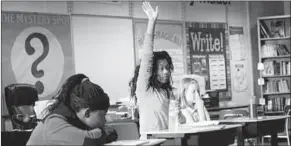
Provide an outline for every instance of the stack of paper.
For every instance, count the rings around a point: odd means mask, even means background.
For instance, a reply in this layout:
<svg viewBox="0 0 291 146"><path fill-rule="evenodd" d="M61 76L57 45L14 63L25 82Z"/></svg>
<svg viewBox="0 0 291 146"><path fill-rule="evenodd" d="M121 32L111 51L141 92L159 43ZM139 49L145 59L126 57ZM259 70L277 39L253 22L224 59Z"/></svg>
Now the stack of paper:
<svg viewBox="0 0 291 146"><path fill-rule="evenodd" d="M212 126L219 125L219 121L213 121L215 120L211 121L206 121L198 122L191 124L181 124L180 126L181 128L185 128L190 127L188 128L193 127L197 127Z"/></svg>
<svg viewBox="0 0 291 146"><path fill-rule="evenodd" d="M119 146L137 146L142 145L148 143L148 141L146 140L120 140L113 142L112 142L104 145L109 145L107 146L111 145L114 146L112 145Z"/></svg>

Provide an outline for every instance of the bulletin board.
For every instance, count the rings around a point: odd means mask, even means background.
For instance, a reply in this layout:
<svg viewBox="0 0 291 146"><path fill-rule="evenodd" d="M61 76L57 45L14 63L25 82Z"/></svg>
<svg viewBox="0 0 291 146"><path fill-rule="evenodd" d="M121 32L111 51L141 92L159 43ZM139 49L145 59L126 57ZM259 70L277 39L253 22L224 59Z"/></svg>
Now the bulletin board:
<svg viewBox="0 0 291 146"><path fill-rule="evenodd" d="M223 23L206 23L190 22L186 22L186 27L187 49L187 64L188 74L195 74L200 75L205 77L206 83L206 90L212 90L219 91L220 101L231 100L231 88L230 63L228 41L228 37L227 24Z"/></svg>
<svg viewBox="0 0 291 146"><path fill-rule="evenodd" d="M84 73L89 77L91 81L101 86L108 95L109 95L111 104L115 104L119 99L129 97L129 86L128 84L134 73L134 55L132 23L132 19L113 17L103 17L72 14L72 27L74 48L76 73Z"/></svg>
<svg viewBox="0 0 291 146"><path fill-rule="evenodd" d="M157 21L157 23L155 27L154 50L155 51L167 51L171 57L174 66L174 70L172 73L173 85L174 87L178 87L179 82L182 76L185 72L184 62L185 62L184 52L183 31L183 23L181 22L163 21ZM134 39L135 49L135 56L136 64L140 64L140 56L142 52L142 47L145 33L146 33L147 24L147 20L138 19L134 19L134 35L135 41Z"/></svg>

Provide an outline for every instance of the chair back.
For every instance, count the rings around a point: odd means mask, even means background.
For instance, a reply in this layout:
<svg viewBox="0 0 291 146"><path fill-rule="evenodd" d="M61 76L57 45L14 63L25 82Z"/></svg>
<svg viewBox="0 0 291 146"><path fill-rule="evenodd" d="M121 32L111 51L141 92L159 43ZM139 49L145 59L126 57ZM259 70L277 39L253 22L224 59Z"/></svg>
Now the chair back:
<svg viewBox="0 0 291 146"><path fill-rule="evenodd" d="M287 119L286 117L285 127L285 131L284 131L287 135L288 137L290 133L290 127L289 129L290 123L290 118L289 116ZM284 113L285 115L289 115L290 117L291 112L291 110L289 105L288 105L284 107Z"/></svg>
<svg viewBox="0 0 291 146"><path fill-rule="evenodd" d="M106 124L107 126L112 128L116 130L118 135L118 139L116 140L130 140L139 139L139 137L140 137L137 123L133 122L117 122L115 123L110 123Z"/></svg>
<svg viewBox="0 0 291 146"><path fill-rule="evenodd" d="M5 87L5 98L8 111L9 115L10 115L13 127L13 129L23 130L30 129L34 128L36 124L35 118L34 107L35 101L39 100L38 99L38 94L36 88L32 85L19 83L21 84L12 84Z"/></svg>
<svg viewBox="0 0 291 146"><path fill-rule="evenodd" d="M249 112L248 114L247 110L237 109L239 110L224 110L220 111L220 119L226 119L240 117L247 117L249 116Z"/></svg>

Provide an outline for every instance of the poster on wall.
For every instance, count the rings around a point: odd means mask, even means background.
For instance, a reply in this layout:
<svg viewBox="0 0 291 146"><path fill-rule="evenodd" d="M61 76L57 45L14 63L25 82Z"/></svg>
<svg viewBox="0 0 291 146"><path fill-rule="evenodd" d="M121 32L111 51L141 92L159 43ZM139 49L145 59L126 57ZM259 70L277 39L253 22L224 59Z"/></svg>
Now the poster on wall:
<svg viewBox="0 0 291 146"><path fill-rule="evenodd" d="M234 91L239 92L243 92L247 90L248 88L248 83L247 79L246 66L245 61L234 61L236 62L232 64L234 71L233 86Z"/></svg>
<svg viewBox="0 0 291 146"><path fill-rule="evenodd" d="M75 72L73 60L73 53L71 39L70 15L45 14L39 13L15 12L2 12L1 16L2 34L2 54L1 58L2 64L2 94L5 87L10 84L17 83L25 83L35 85L38 92L39 100L51 99L62 83Z"/></svg>
<svg viewBox="0 0 291 146"><path fill-rule="evenodd" d="M227 33L226 24L222 23L206 23L186 22L187 49L188 67L188 74L196 74L205 77L206 83L206 90L211 90L220 91L220 97L226 99L230 99L230 72L228 44L227 37Z"/></svg>
<svg viewBox="0 0 291 146"><path fill-rule="evenodd" d="M238 61L247 59L246 58L246 46L244 38L243 27L235 27L231 26L233 27L229 27L229 44L231 52L231 60Z"/></svg>
<svg viewBox="0 0 291 146"><path fill-rule="evenodd" d="M248 88L247 74L246 67L246 49L244 37L243 27L236 27L232 26L230 27L229 28L229 44L231 51L232 69L234 69L233 87L234 91L239 92L245 92Z"/></svg>
<svg viewBox="0 0 291 146"><path fill-rule="evenodd" d="M155 29L154 47L154 51L167 51L171 57L174 66L174 70L172 73L173 85L174 87L178 87L179 82L181 78L184 73L184 64L183 43L183 26L181 23L163 22L158 22ZM136 64L140 64L140 56L142 52L142 48L145 32L146 34L147 22L148 21L136 20L134 23L135 40Z"/></svg>

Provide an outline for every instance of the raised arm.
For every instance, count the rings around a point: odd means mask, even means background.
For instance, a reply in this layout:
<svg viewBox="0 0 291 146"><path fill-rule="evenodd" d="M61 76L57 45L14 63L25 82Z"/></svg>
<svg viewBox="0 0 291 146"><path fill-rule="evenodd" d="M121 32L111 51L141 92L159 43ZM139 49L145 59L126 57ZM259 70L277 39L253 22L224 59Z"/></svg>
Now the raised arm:
<svg viewBox="0 0 291 146"><path fill-rule="evenodd" d="M158 7L156 7L156 10L153 9L149 2L143 2L143 3L142 7L148 18L148 23L146 32L143 44L143 49L141 57L141 61L138 79L137 80L137 92L144 91L145 91L148 84L148 81L151 75L152 71L152 65L153 53L153 49L154 35L156 22L158 15Z"/></svg>
<svg viewBox="0 0 291 146"><path fill-rule="evenodd" d="M197 91L195 93L196 99L195 97L196 102L195 102L197 109L197 110L199 117L199 121L205 121L207 120L207 116L205 112L205 111L204 107L205 109L204 103Z"/></svg>

